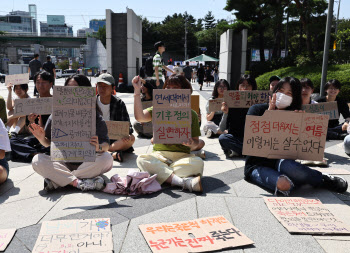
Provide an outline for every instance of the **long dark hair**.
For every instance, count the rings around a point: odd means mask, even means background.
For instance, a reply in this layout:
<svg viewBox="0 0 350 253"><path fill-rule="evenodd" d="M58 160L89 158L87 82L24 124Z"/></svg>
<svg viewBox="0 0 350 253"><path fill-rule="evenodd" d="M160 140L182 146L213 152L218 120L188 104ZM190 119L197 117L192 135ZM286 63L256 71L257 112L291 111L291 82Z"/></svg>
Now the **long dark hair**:
<svg viewBox="0 0 350 253"><path fill-rule="evenodd" d="M219 95L218 92L218 87L222 84L226 86L228 90L230 89L229 84L227 81L228 80L223 79L219 79L221 80L218 80L215 84L212 94L212 96L215 100L216 97L217 99Z"/></svg>
<svg viewBox="0 0 350 253"><path fill-rule="evenodd" d="M300 82L299 79L292 77L286 77L282 79L281 79L274 88L273 93L276 93L283 87L284 83L289 83L291 87L292 93L292 98L293 98L292 102L290 106L285 109L288 110L301 110L302 106L302 95L301 97L302 91L302 87Z"/></svg>
<svg viewBox="0 0 350 253"><path fill-rule="evenodd" d="M248 84L252 86L252 90L257 90L257 84L255 79L250 75L242 75L238 81L236 85L236 90L239 90L239 85L243 83L245 80L249 83Z"/></svg>
<svg viewBox="0 0 350 253"><path fill-rule="evenodd" d="M178 74L173 74L167 78L163 87L163 89L166 89L167 86L173 84L180 85L181 87L181 89L190 89L192 94L193 91L191 83L182 75Z"/></svg>
<svg viewBox="0 0 350 253"><path fill-rule="evenodd" d="M66 79L64 86L67 86L70 80L73 79L77 82L79 86L90 87L92 86L90 81L85 75L79 74L76 74L72 75Z"/></svg>
<svg viewBox="0 0 350 253"><path fill-rule="evenodd" d="M153 89L157 88L153 85L152 84L152 83L147 80L146 81L145 85L144 83L143 86L147 88L147 91L151 98L153 99ZM141 99L145 99L146 97L143 93Z"/></svg>

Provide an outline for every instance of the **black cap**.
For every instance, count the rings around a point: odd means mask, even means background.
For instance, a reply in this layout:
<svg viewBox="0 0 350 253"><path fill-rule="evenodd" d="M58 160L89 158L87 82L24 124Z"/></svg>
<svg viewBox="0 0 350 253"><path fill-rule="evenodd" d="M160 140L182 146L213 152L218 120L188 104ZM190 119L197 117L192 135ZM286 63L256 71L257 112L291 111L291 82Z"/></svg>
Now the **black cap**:
<svg viewBox="0 0 350 253"><path fill-rule="evenodd" d="M164 42L160 41L159 41L155 43L154 46L157 51L159 47L164 46Z"/></svg>

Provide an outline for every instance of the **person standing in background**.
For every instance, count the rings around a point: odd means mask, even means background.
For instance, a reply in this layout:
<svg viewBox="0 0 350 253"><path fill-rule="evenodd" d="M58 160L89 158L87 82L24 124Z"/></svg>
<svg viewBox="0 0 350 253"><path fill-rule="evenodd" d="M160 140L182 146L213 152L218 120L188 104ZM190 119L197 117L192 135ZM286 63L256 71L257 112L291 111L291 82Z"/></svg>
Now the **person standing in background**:
<svg viewBox="0 0 350 253"><path fill-rule="evenodd" d="M34 80L33 79L37 72L40 72L42 69L42 64L38 58L39 58L39 54L34 54L34 58L29 62L28 72L30 75L30 80ZM34 86L34 96L37 96L38 94L38 92L36 86Z"/></svg>
<svg viewBox="0 0 350 253"><path fill-rule="evenodd" d="M44 63L42 69L50 73L54 78L53 85L55 84L56 74L55 64L53 62L52 64L51 57L49 56L47 56L47 62Z"/></svg>
<svg viewBox="0 0 350 253"><path fill-rule="evenodd" d="M190 62L186 61L186 66L183 70L185 76L188 81L191 82L192 72L192 70L190 66L189 67L189 63Z"/></svg>

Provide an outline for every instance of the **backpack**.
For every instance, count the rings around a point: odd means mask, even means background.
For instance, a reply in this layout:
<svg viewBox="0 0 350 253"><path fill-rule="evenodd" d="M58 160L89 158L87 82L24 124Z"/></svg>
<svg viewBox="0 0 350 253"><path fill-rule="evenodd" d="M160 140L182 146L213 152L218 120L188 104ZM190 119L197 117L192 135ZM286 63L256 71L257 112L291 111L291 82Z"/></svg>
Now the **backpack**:
<svg viewBox="0 0 350 253"><path fill-rule="evenodd" d="M154 72L153 67L153 56L149 56L146 60L145 65L145 72L148 77L152 77Z"/></svg>

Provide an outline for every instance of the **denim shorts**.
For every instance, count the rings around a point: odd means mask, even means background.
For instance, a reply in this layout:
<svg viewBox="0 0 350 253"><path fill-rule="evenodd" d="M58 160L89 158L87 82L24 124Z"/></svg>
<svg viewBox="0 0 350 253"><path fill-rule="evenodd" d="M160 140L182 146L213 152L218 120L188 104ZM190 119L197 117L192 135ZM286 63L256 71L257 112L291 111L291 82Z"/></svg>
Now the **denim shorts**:
<svg viewBox="0 0 350 253"><path fill-rule="evenodd" d="M7 161L5 157L4 159L0 159L0 166L3 166L7 172L7 178L9 174L9 166Z"/></svg>

